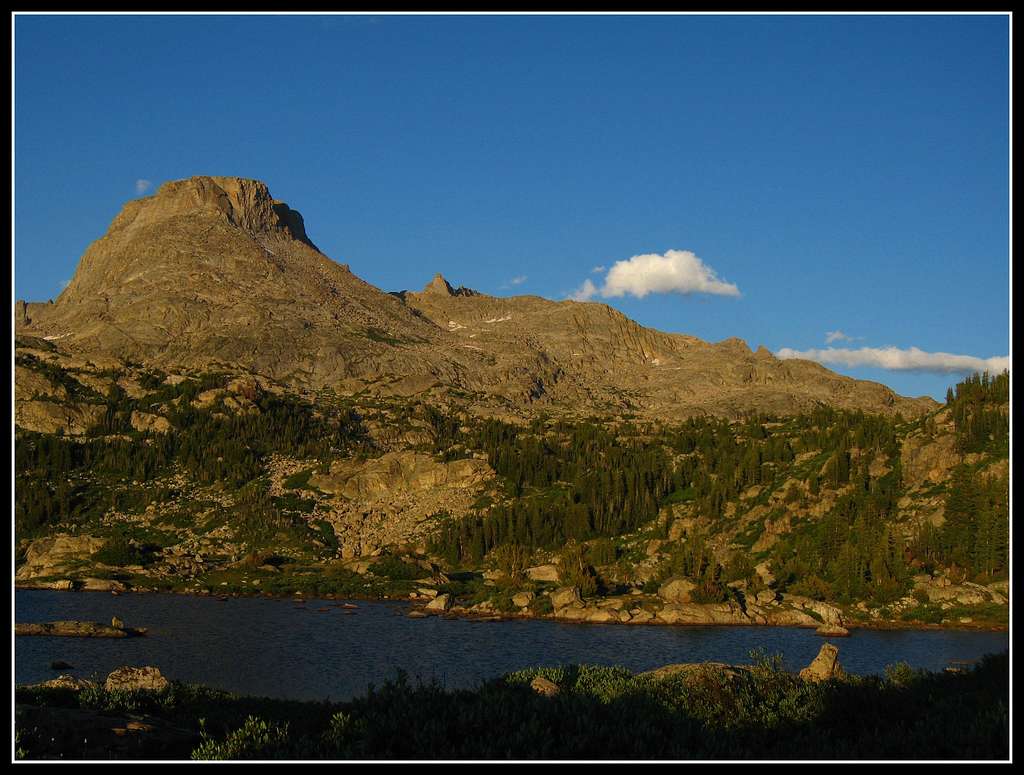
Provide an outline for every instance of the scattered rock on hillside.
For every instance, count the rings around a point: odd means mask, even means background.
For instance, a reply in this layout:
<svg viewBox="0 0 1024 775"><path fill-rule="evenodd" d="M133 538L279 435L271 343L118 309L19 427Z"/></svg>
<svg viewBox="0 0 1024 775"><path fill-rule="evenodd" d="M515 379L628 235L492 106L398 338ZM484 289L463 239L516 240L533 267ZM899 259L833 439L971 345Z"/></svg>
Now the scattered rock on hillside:
<svg viewBox="0 0 1024 775"><path fill-rule="evenodd" d="M557 582L559 578L557 565L552 564L545 564L526 568L526 575L532 580L546 582Z"/></svg>

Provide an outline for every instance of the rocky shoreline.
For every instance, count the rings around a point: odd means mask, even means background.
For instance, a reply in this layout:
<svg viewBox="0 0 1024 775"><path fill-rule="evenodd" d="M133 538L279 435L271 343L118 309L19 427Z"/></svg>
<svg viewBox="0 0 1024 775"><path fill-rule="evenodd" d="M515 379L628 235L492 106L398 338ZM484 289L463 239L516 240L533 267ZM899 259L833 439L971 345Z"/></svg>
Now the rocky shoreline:
<svg viewBox="0 0 1024 775"><path fill-rule="evenodd" d="M579 624L617 624L659 626L772 626L814 629L824 637L846 637L854 629L935 631L955 630L1005 632L1009 626L990 622L950 622L941 624L889 619L866 619L853 616L834 605L792 595L784 596L785 605L740 607L736 602L710 604L692 603L667 603L657 612L641 608L623 608L619 603L641 596L624 595L584 601L573 588L559 588L546 596L553 597L553 611L546 613L535 613L527 604L514 611L500 611L488 602L469 606L461 605L447 593L432 595L424 588L409 596L373 596L264 592L255 589L222 593L200 590L129 587L117 581L103 589L93 585L76 587L70 582L44 582L18 581L15 589L42 589L78 592L103 592L117 594L168 594L217 598L258 597L281 600L348 600L402 603L409 606L408 617L419 618L430 616L483 622L527 619Z"/></svg>

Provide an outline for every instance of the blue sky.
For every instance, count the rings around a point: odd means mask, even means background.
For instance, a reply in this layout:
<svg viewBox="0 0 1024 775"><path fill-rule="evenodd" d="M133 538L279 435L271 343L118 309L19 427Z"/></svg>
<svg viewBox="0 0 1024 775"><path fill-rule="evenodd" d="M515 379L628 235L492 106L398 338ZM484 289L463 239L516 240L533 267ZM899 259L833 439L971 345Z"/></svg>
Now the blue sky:
<svg viewBox="0 0 1024 775"><path fill-rule="evenodd" d="M313 17L19 16L15 18L15 297L37 301L57 296L88 244L101 236L124 202L169 180L200 174L257 177L304 216L311 239L328 255L385 291L421 287L438 271L451 281L493 294L531 293L558 300L576 293L611 304L645 325L715 341L734 336L781 353L841 348L852 365L826 364L844 374L884 382L903 394L941 396L958 375L933 371L952 362L935 352L988 359L1009 353L1009 24L1006 16Z"/></svg>

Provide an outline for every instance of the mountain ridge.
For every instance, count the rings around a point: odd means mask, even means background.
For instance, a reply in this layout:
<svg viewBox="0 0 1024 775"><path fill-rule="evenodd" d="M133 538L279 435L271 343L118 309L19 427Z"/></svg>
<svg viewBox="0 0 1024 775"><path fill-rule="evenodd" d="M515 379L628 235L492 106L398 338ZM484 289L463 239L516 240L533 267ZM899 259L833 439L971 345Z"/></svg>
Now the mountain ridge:
<svg viewBox="0 0 1024 775"><path fill-rule="evenodd" d="M163 184L154 195L127 202L106 233L87 248L71 282L52 304L17 302L16 333L45 338L75 352L93 352L168 367L249 371L311 388L330 387L347 394L363 391L407 394L467 391L492 408L514 412L557 411L636 415L664 418L711 414L734 418L753 411L789 414L819 405L914 416L937 406L930 398L903 398L881 384L843 377L809 361L779 360L763 347L755 351L734 337L712 344L685 334L667 333L644 327L603 303L547 300L536 296L493 297L449 282L439 273L420 291L383 292L320 252L308 235L301 214L273 196L264 182L246 178L199 176Z"/></svg>

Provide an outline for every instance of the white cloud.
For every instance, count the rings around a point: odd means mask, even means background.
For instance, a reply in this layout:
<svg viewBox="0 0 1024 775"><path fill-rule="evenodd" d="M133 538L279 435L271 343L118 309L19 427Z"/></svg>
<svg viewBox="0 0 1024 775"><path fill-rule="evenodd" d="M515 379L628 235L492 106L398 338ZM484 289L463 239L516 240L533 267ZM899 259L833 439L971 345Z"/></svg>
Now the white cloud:
<svg viewBox="0 0 1024 775"><path fill-rule="evenodd" d="M586 279L581 286L570 294L568 298L577 301L587 301L594 297L598 293L598 289L590 279Z"/></svg>
<svg viewBox="0 0 1024 775"><path fill-rule="evenodd" d="M499 286L499 289L508 289L523 284L528 278L528 276L524 275L513 277L513 278Z"/></svg>
<svg viewBox="0 0 1024 775"><path fill-rule="evenodd" d="M136 194L140 196L146 193L152 186L152 182L148 180L144 179L138 179L135 183L135 188Z"/></svg>
<svg viewBox="0 0 1024 775"><path fill-rule="evenodd" d="M775 355L783 360L797 358L815 361L820 363L850 367L873 367L896 371L912 371L945 374L958 373L963 374L979 371L997 373L1009 368L1009 356L985 358L939 352L927 352L915 347L904 349L891 346L882 348L863 347L858 349L838 348L799 350L783 347Z"/></svg>
<svg viewBox="0 0 1024 775"><path fill-rule="evenodd" d="M830 331L826 332L825 343L827 344L831 344L837 341L853 341L864 338L862 337L853 337L846 334L840 330Z"/></svg>
<svg viewBox="0 0 1024 775"><path fill-rule="evenodd" d="M669 250L664 254L644 254L616 262L607 273L600 289L589 278L569 297L578 300L585 300L598 295L605 298L613 298L628 295L643 298L651 293L673 293L686 294L699 293L730 296L740 296L737 285L720 280L715 271L690 251ZM603 271L603 267L595 267L592 272Z"/></svg>
<svg viewBox="0 0 1024 775"><path fill-rule="evenodd" d="M591 273L594 274L604 272L606 268L604 265L600 265L596 266L591 269Z"/></svg>

